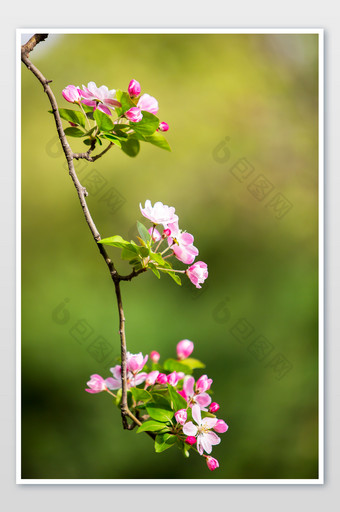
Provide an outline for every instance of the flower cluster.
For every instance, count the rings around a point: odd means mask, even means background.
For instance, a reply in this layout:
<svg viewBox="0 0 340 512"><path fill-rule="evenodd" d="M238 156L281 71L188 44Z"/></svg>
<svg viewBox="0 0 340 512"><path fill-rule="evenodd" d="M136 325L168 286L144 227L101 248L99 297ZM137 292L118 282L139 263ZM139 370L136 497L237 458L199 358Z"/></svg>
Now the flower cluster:
<svg viewBox="0 0 340 512"><path fill-rule="evenodd" d="M219 435L227 431L228 427L224 420L217 418L214 413L220 408L216 402L211 403L211 398L209 392L213 381L205 374L200 376L197 380L191 375L193 370L204 367L203 363L190 357L194 348L193 342L185 339L180 341L176 347L177 359L167 359L160 365L160 354L154 351L144 357L142 353L135 354L127 353L127 377L129 406L137 418L144 418L136 432L152 432L155 437L155 451L159 452L176 445L187 458L191 447L201 456L205 458L208 468L212 471L219 467L218 461L210 455L213 447L221 442ZM113 376L105 379L99 375L92 375L86 391L93 394L106 391L116 398L116 405L120 407L121 393L121 366L117 365L110 369ZM146 365L151 362L151 367ZM112 393L117 390L117 394Z"/></svg>
<svg viewBox="0 0 340 512"><path fill-rule="evenodd" d="M72 125L64 130L66 135L76 137L84 137L84 144L93 145L96 141L100 146L103 139L108 139L113 144L118 146L130 156L135 156L139 147L139 141L149 142L161 148L171 150L161 132L167 132L170 126L164 121L160 122L156 115L159 109L157 99L147 93L140 95L142 86L135 80L131 80L128 86L128 92L123 92L119 90L111 89L104 85L97 87L96 82L90 82L85 86L69 85L62 90L62 94L65 100L78 106L82 112L65 109L59 109L59 115ZM104 118L100 115L111 116L115 112L117 116L113 123L109 118ZM90 123L94 121L94 126Z"/></svg>
<svg viewBox="0 0 340 512"><path fill-rule="evenodd" d="M193 262L200 251L194 245L194 238L191 234L181 230L179 227L179 219L174 207L170 207L160 202L156 202L152 207L151 200L146 200L144 207L140 204L141 214L153 224L148 230L142 223L137 222L137 228L140 236L138 238L140 245L132 241L126 241L122 237L117 235L103 239L98 242L107 245L117 247L123 250L121 254L122 259L128 259L135 272L142 271L149 269L160 279L160 271L169 275L177 284L181 285L181 280L178 274L185 274L197 288L201 288L201 284L208 278L208 271L207 264L202 261ZM175 256L179 261L189 266L186 270L174 269L168 260L170 256ZM163 241L167 244L167 248L161 248ZM163 226L162 232L158 231L157 226Z"/></svg>

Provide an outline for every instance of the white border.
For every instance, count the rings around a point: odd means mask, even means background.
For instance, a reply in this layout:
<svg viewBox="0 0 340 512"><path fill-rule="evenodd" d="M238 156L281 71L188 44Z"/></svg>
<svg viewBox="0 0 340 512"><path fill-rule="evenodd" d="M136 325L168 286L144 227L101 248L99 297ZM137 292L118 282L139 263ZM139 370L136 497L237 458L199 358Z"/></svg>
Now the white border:
<svg viewBox="0 0 340 512"><path fill-rule="evenodd" d="M28 28L16 30L16 178L16 484L30 484L104 485L143 485L147 484L192 485L256 485L260 484L273 485L324 485L324 29L315 28L259 29L251 28L247 29L167 28L161 29L150 28L84 29ZM319 128L318 132L319 146L319 284L319 423L318 479L165 479L158 480L150 479L21 479L21 472L21 320L21 148L21 63L20 52L22 35L34 33L65 34L212 34L317 34L319 38L319 93L318 97L319 105Z"/></svg>

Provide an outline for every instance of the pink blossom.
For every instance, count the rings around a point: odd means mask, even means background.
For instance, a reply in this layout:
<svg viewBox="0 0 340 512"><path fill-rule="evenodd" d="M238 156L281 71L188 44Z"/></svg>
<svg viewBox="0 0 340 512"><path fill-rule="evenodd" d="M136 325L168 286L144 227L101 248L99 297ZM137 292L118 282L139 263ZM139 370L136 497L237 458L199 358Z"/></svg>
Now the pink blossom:
<svg viewBox="0 0 340 512"><path fill-rule="evenodd" d="M220 443L221 439L213 432L211 430L215 425L217 421L217 418L212 418L206 417L202 419L201 416L201 410L199 405L194 405L192 409L192 416L197 425L190 421L184 424L183 429L184 434L189 436L193 436L197 437L197 449L200 455L202 455L204 451L209 454L210 454L212 450L212 446Z"/></svg>
<svg viewBox="0 0 340 512"><path fill-rule="evenodd" d="M163 232L163 236L165 237L169 237L171 234L171 230L167 228L168 229L164 229Z"/></svg>
<svg viewBox="0 0 340 512"><path fill-rule="evenodd" d="M189 376L184 379L183 388L180 394L186 400L190 407L197 405L205 412L207 407L211 403L211 399L210 395L204 392L200 393L201 392L194 391L195 380L193 376Z"/></svg>
<svg viewBox="0 0 340 512"><path fill-rule="evenodd" d="M187 413L186 409L179 409L175 414L175 418L177 422L178 423L182 425L186 422L187 418Z"/></svg>
<svg viewBox="0 0 340 512"><path fill-rule="evenodd" d="M157 370L150 372L147 376L145 381L146 387L154 385L156 381L159 374L159 371L155 371Z"/></svg>
<svg viewBox="0 0 340 512"><path fill-rule="evenodd" d="M106 390L107 386L105 381L101 376L97 374L92 374L91 377L90 381L86 382L89 387L89 389L84 389L89 393L98 393Z"/></svg>
<svg viewBox="0 0 340 512"><path fill-rule="evenodd" d="M209 390L213 381L211 380L213 379L208 379L207 375L203 375L197 380L195 388L197 393L203 393L208 390Z"/></svg>
<svg viewBox="0 0 340 512"><path fill-rule="evenodd" d="M72 103L80 103L80 102L82 98L82 92L80 88L73 85L68 85L62 92L63 97L69 102Z"/></svg>
<svg viewBox="0 0 340 512"><path fill-rule="evenodd" d="M156 228L152 227L148 230L149 233L152 238L153 242L157 242L161 240L162 239L162 235L160 234Z"/></svg>
<svg viewBox="0 0 340 512"><path fill-rule="evenodd" d="M218 460L210 456L207 456L206 459L207 465L210 471L213 471L219 467L219 465Z"/></svg>
<svg viewBox="0 0 340 512"><path fill-rule="evenodd" d="M159 131L165 132L169 130L169 125L165 122L161 122L159 125Z"/></svg>
<svg viewBox="0 0 340 512"><path fill-rule="evenodd" d="M157 364L160 359L160 354L156 351L152 351L150 354L150 358L152 361L153 362Z"/></svg>
<svg viewBox="0 0 340 512"><path fill-rule="evenodd" d="M157 383L162 384L166 384L167 382L167 375L163 373L160 373L157 378Z"/></svg>
<svg viewBox="0 0 340 512"><path fill-rule="evenodd" d="M172 386L176 386L178 382L180 379L176 371L173 371L173 372L167 375L167 382Z"/></svg>
<svg viewBox="0 0 340 512"><path fill-rule="evenodd" d="M186 270L186 273L190 280L196 287L197 288L201 288L200 284L201 284L207 279L208 275L207 264L201 261L198 261Z"/></svg>
<svg viewBox="0 0 340 512"><path fill-rule="evenodd" d="M216 423L214 427L213 427L215 431L219 433L223 433L227 431L229 427L228 426L223 420L219 419Z"/></svg>
<svg viewBox="0 0 340 512"><path fill-rule="evenodd" d="M176 351L177 353L178 359L185 359L189 357L193 351L194 347L194 343L190 340L184 339L179 342L176 347Z"/></svg>
<svg viewBox="0 0 340 512"><path fill-rule="evenodd" d="M209 412L214 413L218 411L220 407L218 403L214 402L212 402L209 407Z"/></svg>
<svg viewBox="0 0 340 512"><path fill-rule="evenodd" d="M142 120L143 116L140 109L137 107L132 107L132 108L125 112L125 117L130 121L136 123Z"/></svg>
<svg viewBox="0 0 340 512"><path fill-rule="evenodd" d="M128 92L131 97L138 97L141 92L141 87L138 81L132 79L129 84L128 88Z"/></svg>
<svg viewBox="0 0 340 512"><path fill-rule="evenodd" d="M165 205L161 202L156 202L153 207L150 200L146 200L144 209L140 203L140 209L143 216L149 219L152 223L156 224L162 224L166 229L169 224L178 221L178 217L175 213L175 208Z"/></svg>
<svg viewBox="0 0 340 512"><path fill-rule="evenodd" d="M142 353L136 354L131 354L127 351L127 387L129 388L137 386L145 381L148 375L146 372L141 372L148 358L148 356L143 357ZM117 365L109 370L113 373L113 378L106 379L108 380L110 389L121 389L121 365Z"/></svg>
<svg viewBox="0 0 340 512"><path fill-rule="evenodd" d="M157 114L158 110L158 101L153 97L148 94L143 94L140 98L137 104L137 107L141 109L139 110L146 111L153 114Z"/></svg>
<svg viewBox="0 0 340 512"><path fill-rule="evenodd" d="M121 107L121 103L114 99L116 91L114 89L110 90L104 85L98 88L94 82L89 82L87 87L83 85L83 90L80 90L83 98L81 102L91 107L97 108L106 114L111 115L110 108L114 110L114 107Z"/></svg>
<svg viewBox="0 0 340 512"><path fill-rule="evenodd" d="M171 235L168 239L168 243L177 258L181 261L186 264L192 264L199 252L197 248L193 246L194 237L190 234L179 229L178 222L168 224L171 231Z"/></svg>
<svg viewBox="0 0 340 512"><path fill-rule="evenodd" d="M190 445L194 445L196 442L196 437L192 436L187 436L185 440L186 443Z"/></svg>
<svg viewBox="0 0 340 512"><path fill-rule="evenodd" d="M127 352L126 356L127 364L127 370L128 370L134 373L139 372L143 368L146 363L148 359L148 355L147 354L144 358L142 353L134 354Z"/></svg>

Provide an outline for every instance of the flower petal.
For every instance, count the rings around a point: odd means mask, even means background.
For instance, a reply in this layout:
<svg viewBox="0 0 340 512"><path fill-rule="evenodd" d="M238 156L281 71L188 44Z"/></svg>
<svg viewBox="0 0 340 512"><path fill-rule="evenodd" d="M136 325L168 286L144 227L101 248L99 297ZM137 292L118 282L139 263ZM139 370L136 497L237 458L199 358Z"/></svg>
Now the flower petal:
<svg viewBox="0 0 340 512"><path fill-rule="evenodd" d="M196 436L197 432L197 427L192 423L194 422L189 421L183 425L183 433L188 436Z"/></svg>
<svg viewBox="0 0 340 512"><path fill-rule="evenodd" d="M198 425L201 425L201 410L199 405L195 404L192 408L192 416L195 421Z"/></svg>

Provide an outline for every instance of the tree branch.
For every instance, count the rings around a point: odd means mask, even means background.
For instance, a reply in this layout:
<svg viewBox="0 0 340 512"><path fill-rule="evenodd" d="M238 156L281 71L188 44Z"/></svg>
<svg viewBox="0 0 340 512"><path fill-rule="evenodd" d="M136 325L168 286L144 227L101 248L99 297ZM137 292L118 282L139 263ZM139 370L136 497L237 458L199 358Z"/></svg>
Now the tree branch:
<svg viewBox="0 0 340 512"><path fill-rule="evenodd" d="M128 408L127 399L127 378L126 353L125 318L122 303L120 287L120 281L129 281L145 270L133 271L127 276L120 276L115 268L114 264L108 255L105 248L102 244L98 243L101 239L100 234L92 218L86 201L87 191L81 184L76 173L74 166L74 159L85 158L92 162L99 158L109 150L112 145L111 143L104 151L95 157L89 156L95 146L95 142L86 153L80 154L73 153L64 132L55 97L49 85L52 80L47 80L37 67L30 61L29 54L39 42L44 41L48 36L48 34L35 34L26 44L21 47L21 60L25 65L36 77L42 85L44 90L48 97L50 102L58 134L68 166L69 173L77 192L84 216L99 250L109 270L111 278L114 283L117 301L119 317L119 329L121 344L122 388L122 396L121 411L123 426L126 429L131 429L134 425L129 425L127 421L128 416L137 426L142 424L133 414Z"/></svg>

